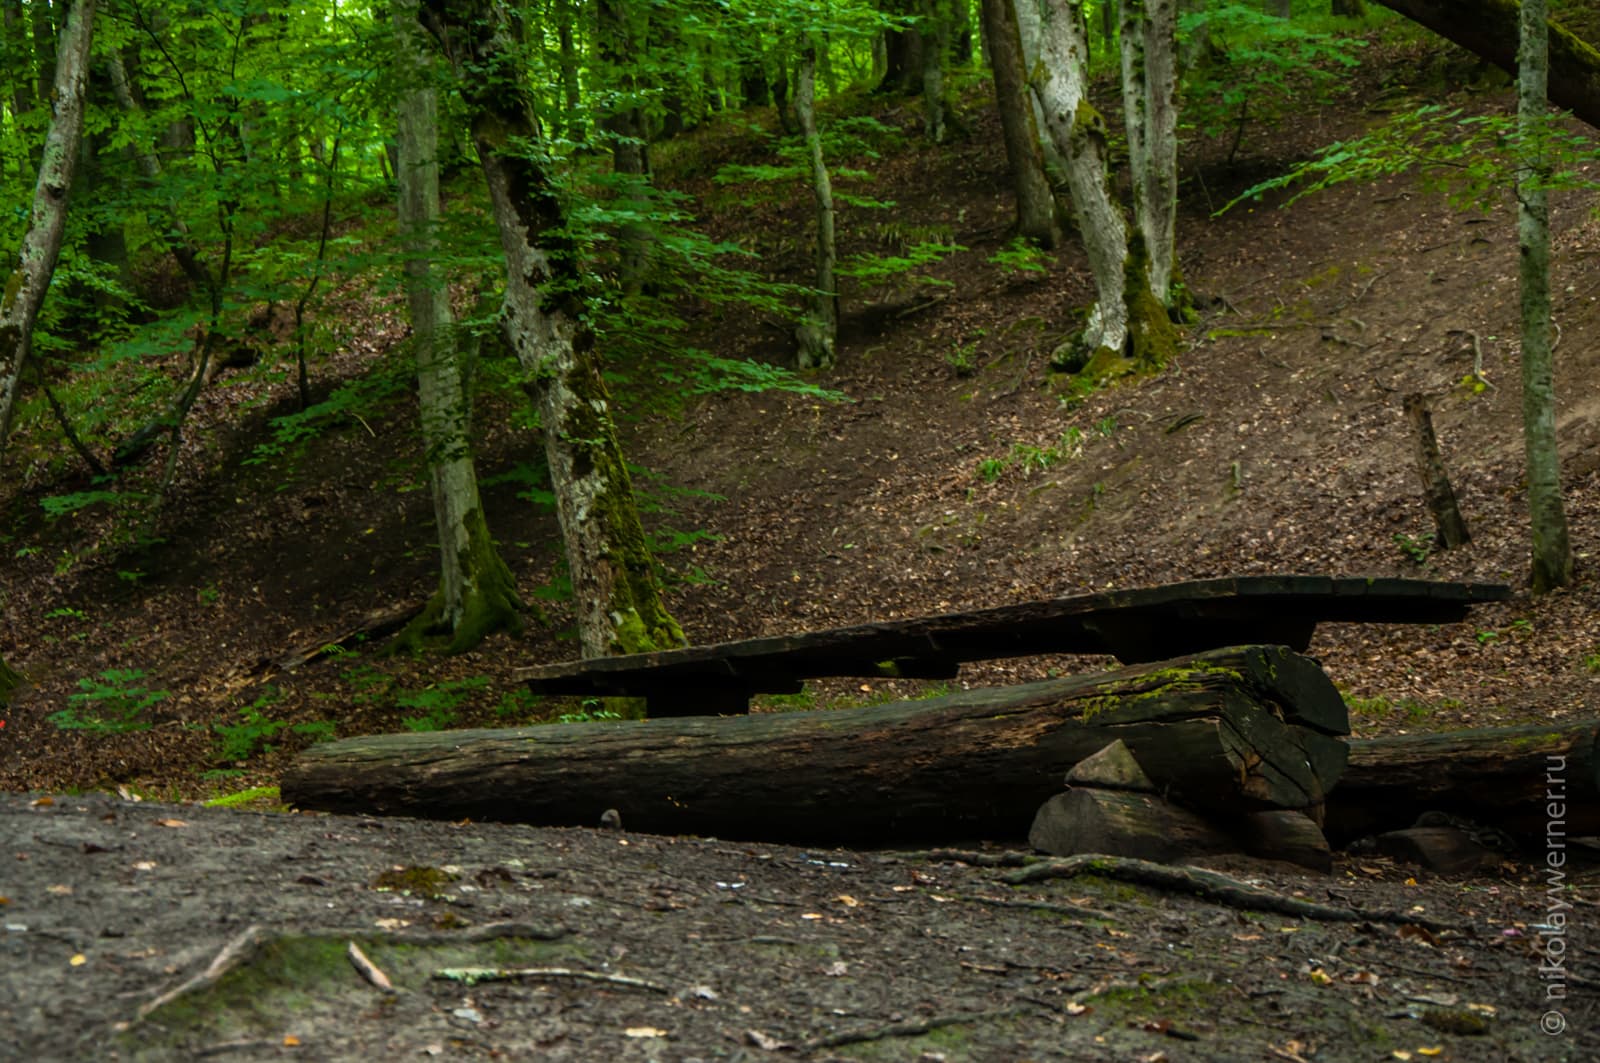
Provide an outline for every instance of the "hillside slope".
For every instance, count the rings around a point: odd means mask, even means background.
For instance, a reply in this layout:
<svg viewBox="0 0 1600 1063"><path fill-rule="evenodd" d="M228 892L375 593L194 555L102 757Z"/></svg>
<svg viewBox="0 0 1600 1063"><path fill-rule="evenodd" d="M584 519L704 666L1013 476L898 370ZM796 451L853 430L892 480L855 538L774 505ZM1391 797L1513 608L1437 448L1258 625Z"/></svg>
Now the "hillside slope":
<svg viewBox="0 0 1600 1063"><path fill-rule="evenodd" d="M1416 46L1363 70L1340 99L1278 130L1253 130L1239 160L1202 143L1185 160L1179 256L1204 312L1185 351L1159 377L1065 401L1047 358L1090 296L1087 272L1074 247L1049 257L1045 274L1017 272L992 259L1005 247L1011 209L995 117L974 97L966 135L949 148L920 145L916 105L874 102L878 118L902 134L873 166L875 193L897 206L850 223L846 253L933 239L963 247L912 279L847 290L839 370L820 380L844 400L721 391L628 422L630 456L648 471L658 533L686 544L662 559L673 573L672 605L697 643L1170 580L1279 571L1526 581L1528 538L1521 493L1514 228L1510 211L1463 215L1411 180L1339 188L1280 210L1270 202L1211 217L1207 208L1402 102L1438 91L1443 60ZM392 659L355 639L291 669L285 657L341 640L369 613L422 599L434 586L432 524L406 402L322 435L296 460L244 465L262 425L196 442L156 544L138 552L116 546L109 517L41 522L36 500L55 485L14 486L6 504L18 556L0 575L11 660L30 676L0 732L0 788L117 787L181 799L273 780L283 757L318 733L515 722L577 709L530 703L509 679L513 667L574 655L561 600L542 601L549 621L457 658ZM1600 230L1583 199L1557 203L1560 425L1580 585L1536 602L1524 596L1442 629L1324 628L1313 649L1351 698L1363 734L1589 715L1600 680L1600 598L1589 559L1600 539L1600 257ZM803 187L769 189L754 209L712 182L706 152L760 154L747 133L712 132L676 149L662 179L692 193L711 232L745 240L773 275L799 281L808 254ZM514 472L538 441L486 414L482 448L490 521L529 599L561 583L553 518L517 498ZM1466 550L1433 555L1400 400L1414 390L1428 396L1474 541ZM788 357L784 323L702 309L690 339L726 357ZM166 693L139 711L155 726L126 733L58 726L88 692L131 705L132 688ZM398 308L353 302L348 372L403 334ZM1105 661L1012 661L967 669L963 684L1004 682ZM910 693L913 684L820 683L800 703L830 704ZM637 414L656 382L636 381L618 394ZM1462 388L1477 349L1489 388ZM1502 97L1459 96L1474 108L1504 107Z"/></svg>

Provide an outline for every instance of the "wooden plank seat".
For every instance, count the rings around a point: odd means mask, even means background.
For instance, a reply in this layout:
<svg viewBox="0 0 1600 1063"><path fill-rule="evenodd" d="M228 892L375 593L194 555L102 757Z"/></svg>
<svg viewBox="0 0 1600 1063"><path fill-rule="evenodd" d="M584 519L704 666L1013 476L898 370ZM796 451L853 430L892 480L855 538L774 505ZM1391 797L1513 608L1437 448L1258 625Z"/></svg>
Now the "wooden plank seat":
<svg viewBox="0 0 1600 1063"><path fill-rule="evenodd" d="M1232 645L1275 643L1303 652L1320 622L1441 623L1463 620L1472 605L1509 599L1508 585L1384 578L1343 578L1287 575L1219 578L1029 602L968 612L863 624L820 631L528 667L516 672L535 694L644 697L651 717L746 712L752 693L798 693L806 679L838 676L953 679L963 662L1045 654L1108 654L1127 664L1160 660Z"/></svg>

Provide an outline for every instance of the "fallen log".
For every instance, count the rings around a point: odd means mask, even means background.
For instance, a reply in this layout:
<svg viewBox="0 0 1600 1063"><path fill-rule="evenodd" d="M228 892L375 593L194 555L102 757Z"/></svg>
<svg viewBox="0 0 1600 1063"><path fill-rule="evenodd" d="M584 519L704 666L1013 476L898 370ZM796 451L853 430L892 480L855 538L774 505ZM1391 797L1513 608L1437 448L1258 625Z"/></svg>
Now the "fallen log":
<svg viewBox="0 0 1600 1063"><path fill-rule="evenodd" d="M1242 647L1102 674L857 709L719 718L696 717L351 738L302 752L281 781L282 799L303 809L592 826L611 808L630 830L834 843L1021 834L1073 765L1120 738L1156 784L1183 791L1185 802L1209 809L1304 808L1320 801L1344 764L1344 743L1319 729L1283 721L1309 719L1336 730L1343 710L1336 690L1314 663L1277 647Z"/></svg>
<svg viewBox="0 0 1600 1063"><path fill-rule="evenodd" d="M1588 720L1557 725L1487 728L1428 735L1413 735L1351 740L1348 766L1328 800L1325 830L1336 845L1366 835L1411 827L1424 811L1444 811L1505 831L1527 846L1540 847L1553 820L1568 837L1600 834L1600 721Z"/></svg>

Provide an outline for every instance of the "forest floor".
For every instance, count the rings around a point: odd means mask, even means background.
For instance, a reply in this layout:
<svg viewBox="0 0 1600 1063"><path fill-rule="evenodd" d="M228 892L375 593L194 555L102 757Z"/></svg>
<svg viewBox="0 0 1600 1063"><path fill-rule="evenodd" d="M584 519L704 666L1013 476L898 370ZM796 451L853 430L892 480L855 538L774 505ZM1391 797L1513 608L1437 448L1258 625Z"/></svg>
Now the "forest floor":
<svg viewBox="0 0 1600 1063"><path fill-rule="evenodd" d="M222 377L198 413L216 432L192 432L155 542L134 548L105 506L46 521L39 500L86 487L29 467L4 488L11 561L0 574L7 661L27 674L0 731L0 832L12 853L0 878L0 1007L19 1058L375 1058L384 1053L551 1059L828 1058L949 1059L1585 1059L1598 1057L1595 868L1575 868L1566 1032L1540 1033L1546 991L1535 946L1550 920L1545 879L1532 853L1472 879L1437 879L1378 858L1341 857L1330 877L1241 861L1230 870L1273 891L1380 915L1346 924L1251 912L1099 878L1016 886L968 860L560 829L299 815L177 805L272 783L296 751L320 735L535 722L582 707L533 702L510 678L515 667L574 657L552 514L518 497L517 473L538 439L482 413L486 511L522 590L546 619L453 659L390 657L350 634L370 614L424 599L436 582L432 519L408 400L345 419L273 463L245 464L289 389L243 372ZM1600 222L1576 195L1556 201L1559 438L1579 581L1551 596L1529 597L1518 378L1516 244L1511 208L1465 214L1411 179L1340 187L1293 204L1208 208L1383 114L1439 97L1476 109L1507 106L1466 61L1430 43L1365 66L1326 104L1246 132L1237 156L1203 143L1185 157L1180 242L1183 271L1203 310L1183 352L1158 377L1065 400L1047 360L1091 295L1080 251L1065 248L1037 275L998 264L1012 213L996 121L975 104L953 145L920 145L918 104L872 104L901 142L872 163L872 194L896 205L846 231L846 252L952 240L964 249L879 286L846 288L839 369L816 380L842 398L619 383L630 458L642 466L674 612L698 644L1207 576L1289 572L1507 581L1518 593L1456 625L1322 627L1310 649L1344 691L1361 736L1595 717L1600 681L1600 341ZM745 132L703 133L660 154L661 180L690 193L713 234L744 241L777 277L803 277L809 198L800 185L749 197L712 181L705 157L759 159ZM1435 552L1401 399L1427 395L1473 543ZM320 368L323 388L367 369L404 335L401 307L349 288L342 349ZM694 341L726 358L793 358L782 321L695 307ZM912 681L816 683L781 707L836 707L923 694ZM205 968L226 944L260 925L234 974L139 1019L140 1007ZM1063 658L966 666L960 686L1001 685L1106 662ZM466 964L584 970L469 986L429 975ZM342 955L353 938L404 990L387 995L358 980ZM447 869L435 884L382 877L397 866ZM149 729L94 726L123 712Z"/></svg>

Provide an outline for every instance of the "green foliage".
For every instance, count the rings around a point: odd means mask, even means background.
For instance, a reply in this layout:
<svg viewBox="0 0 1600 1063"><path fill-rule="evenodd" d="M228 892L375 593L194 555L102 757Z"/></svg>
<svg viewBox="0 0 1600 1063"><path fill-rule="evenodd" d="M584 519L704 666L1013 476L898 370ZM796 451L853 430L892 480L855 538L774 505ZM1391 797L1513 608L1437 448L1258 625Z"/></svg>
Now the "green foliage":
<svg viewBox="0 0 1600 1063"><path fill-rule="evenodd" d="M1424 564L1432 554L1434 544L1432 540L1425 537L1419 537L1401 533L1395 533L1392 538L1399 550L1414 563L1418 565Z"/></svg>
<svg viewBox="0 0 1600 1063"><path fill-rule="evenodd" d="M1359 64L1358 53L1365 41L1319 32L1302 21L1278 17L1239 3L1226 3L1219 6L1199 8L1179 15L1179 38L1199 42L1198 56L1187 65L1182 81L1181 129L1205 139L1231 137L1228 159L1233 160L1249 122L1274 124L1322 104L1342 82L1341 72Z"/></svg>
<svg viewBox="0 0 1600 1063"><path fill-rule="evenodd" d="M1014 444L1003 458L991 458L980 461L977 470L977 477L985 483L995 483L1010 470L1017 469L1025 476L1044 471L1064 462L1081 456L1084 449L1084 433L1075 426L1069 426L1057 442L1044 447L1020 442ZM1101 433L1109 436L1109 430Z"/></svg>
<svg viewBox="0 0 1600 1063"><path fill-rule="evenodd" d="M117 734L147 730L154 724L147 719L141 718L145 710L167 698L170 693L164 690L152 690L140 684L148 676L139 669L111 669L103 672L97 677L86 677L78 681L79 692L68 696L68 707L50 715L48 719L58 728L64 730L79 730L99 734Z"/></svg>
<svg viewBox="0 0 1600 1063"><path fill-rule="evenodd" d="M336 729L334 723L327 721L293 723L268 718L265 711L281 699L281 691L269 686L250 704L238 710L238 724L217 723L212 726L217 736L216 759L221 762L234 763L247 760L259 754L271 754L275 748L270 740L284 730L315 742L331 739Z"/></svg>
<svg viewBox="0 0 1600 1063"><path fill-rule="evenodd" d="M384 406L405 396L411 385L411 368L399 357L390 357L382 360L372 371L333 390L326 399L301 410L272 418L270 438L256 445L244 463L248 465L265 464L295 451L320 434L334 427L352 424L367 426L368 418L375 416Z"/></svg>
<svg viewBox="0 0 1600 1063"><path fill-rule="evenodd" d="M1447 193L1456 209L1474 208L1485 212L1504 199L1527 152L1541 151L1550 168L1537 183L1550 190L1593 190L1600 185L1585 169L1600 160L1600 144L1563 126L1559 115L1548 116L1528 139L1519 133L1514 115L1468 115L1458 108L1429 105L1398 114L1353 140L1337 142L1322 149L1314 158L1250 188L1225 205L1219 213L1245 201L1255 201L1268 192L1294 189L1283 205L1345 181L1371 181L1417 170L1426 185Z"/></svg>
<svg viewBox="0 0 1600 1063"><path fill-rule="evenodd" d="M394 701L399 708L418 710L422 715L402 717L401 724L408 730L416 732L428 732L447 729L457 720L459 707L475 692L488 686L492 680L486 676L472 676L442 682L420 690L400 692Z"/></svg>
<svg viewBox="0 0 1600 1063"><path fill-rule="evenodd" d="M1048 254L1037 246L1021 237L1015 237L1004 247L985 260L989 263L999 266L1004 272L1015 277L1030 274L1046 275L1048 271L1046 263L1050 260Z"/></svg>
<svg viewBox="0 0 1600 1063"><path fill-rule="evenodd" d="M837 269L838 274L866 282L877 282L907 274L937 263L950 254L967 249L961 245L952 243L920 243L907 248L900 254L883 255L864 253L842 260ZM922 283L950 286L950 282L920 274L916 279Z"/></svg>
<svg viewBox="0 0 1600 1063"><path fill-rule="evenodd" d="M563 724L599 722L621 720L622 716L616 711L605 708L601 698L585 698L577 711L558 715L553 722Z"/></svg>

